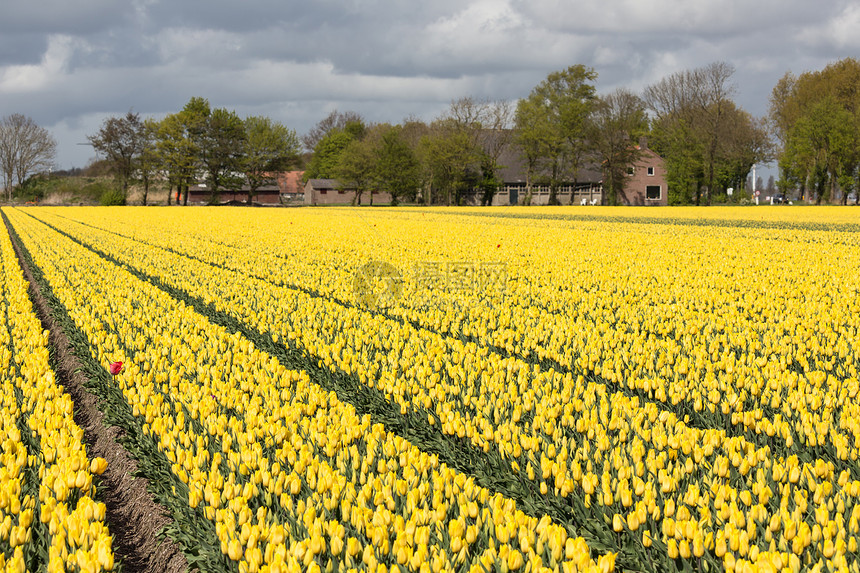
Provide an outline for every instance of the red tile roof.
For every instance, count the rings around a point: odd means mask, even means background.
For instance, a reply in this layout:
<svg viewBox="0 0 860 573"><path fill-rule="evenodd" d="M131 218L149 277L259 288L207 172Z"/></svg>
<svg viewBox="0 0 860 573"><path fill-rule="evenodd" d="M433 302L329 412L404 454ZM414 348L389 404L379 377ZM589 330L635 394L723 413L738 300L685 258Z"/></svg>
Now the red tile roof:
<svg viewBox="0 0 860 573"><path fill-rule="evenodd" d="M304 185L302 181L304 171L292 171L288 172L283 172L278 174L278 185L282 194L296 194L304 192Z"/></svg>

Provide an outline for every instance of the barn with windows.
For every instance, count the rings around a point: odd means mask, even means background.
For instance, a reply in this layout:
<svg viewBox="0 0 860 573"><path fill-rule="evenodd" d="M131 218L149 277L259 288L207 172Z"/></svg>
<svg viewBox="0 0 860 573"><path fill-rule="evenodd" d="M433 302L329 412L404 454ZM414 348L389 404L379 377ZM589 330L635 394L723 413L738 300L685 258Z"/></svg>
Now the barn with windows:
<svg viewBox="0 0 860 573"><path fill-rule="evenodd" d="M667 205L667 175L664 159L647 147L647 141L643 138L637 147L639 154L638 160L628 168L628 177L623 194L619 197L620 205ZM532 205L545 205L549 203L550 186L533 183L529 186L527 169L519 151L515 146L511 145L504 150L499 159L501 167L499 175L503 183L492 199L492 205L516 205L525 203L530 192ZM558 186L556 199L560 205L598 205L604 203L603 174L600 164L587 158L571 179ZM485 200L480 191L463 194L462 200L464 204L475 205L484 204ZM533 181L541 181L540 172L533 177Z"/></svg>
<svg viewBox="0 0 860 573"><path fill-rule="evenodd" d="M511 143L503 149L498 161L501 166L497 174L503 183L490 199L479 189L463 192L459 197L461 205L544 205L549 204L550 186L539 183L545 179L540 172L533 174L531 184L526 166L519 149ZM628 167L628 178L623 192L619 197L619 204L635 206L667 205L667 174L664 159L647 146L647 140L642 139L637 147L639 156L635 163ZM603 183L604 175L600 164L592 159L586 159L570 180L562 182L557 189L556 198L560 205L599 205L605 203ZM365 191L357 200L354 190L342 188L336 179L310 179L304 185L302 192L302 202L306 205L331 205L335 204L388 205L391 200L389 193L374 191ZM441 190L423 189L418 200L430 198L435 203L440 203ZM447 202L447 196L441 202Z"/></svg>

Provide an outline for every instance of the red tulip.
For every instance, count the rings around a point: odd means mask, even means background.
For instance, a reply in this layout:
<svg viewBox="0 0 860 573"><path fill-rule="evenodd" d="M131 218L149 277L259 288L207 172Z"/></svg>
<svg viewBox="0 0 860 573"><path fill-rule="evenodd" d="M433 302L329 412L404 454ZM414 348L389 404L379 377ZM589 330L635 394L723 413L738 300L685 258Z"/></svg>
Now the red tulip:
<svg viewBox="0 0 860 573"><path fill-rule="evenodd" d="M118 362L114 362L110 363L109 370L111 374L111 375L115 376L120 373L123 367L123 362L117 361Z"/></svg>

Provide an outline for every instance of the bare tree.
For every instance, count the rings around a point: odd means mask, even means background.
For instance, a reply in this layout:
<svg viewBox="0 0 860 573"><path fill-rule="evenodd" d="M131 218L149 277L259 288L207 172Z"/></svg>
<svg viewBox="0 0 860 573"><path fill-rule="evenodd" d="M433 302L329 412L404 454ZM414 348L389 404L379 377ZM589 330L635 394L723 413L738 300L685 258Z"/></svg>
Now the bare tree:
<svg viewBox="0 0 860 573"><path fill-rule="evenodd" d="M708 140L707 153L707 185L706 204L710 205L714 191L715 167L722 128L725 121L727 109L733 105L732 97L736 90L736 86L730 82L735 70L733 65L724 62L716 62L695 71L701 88L698 92L698 106L705 120Z"/></svg>
<svg viewBox="0 0 860 573"><path fill-rule="evenodd" d="M86 136L96 152L106 158L111 164L114 172L119 182L123 196L127 195L129 183L136 167L136 163L143 148L144 140L144 125L138 114L129 111L124 117L111 117L105 120L97 134Z"/></svg>
<svg viewBox="0 0 860 573"><path fill-rule="evenodd" d="M364 120L361 115L352 111L340 112L334 109L330 114L320 121L304 135L301 138L302 143L308 151L313 151L318 143L330 132L337 129L344 129L347 124L354 122L364 124Z"/></svg>
<svg viewBox="0 0 860 573"><path fill-rule="evenodd" d="M503 167L496 164L502 152L508 145L511 139L515 108L514 102L503 100L484 102L480 120L482 129L479 135L480 144L484 152L496 167Z"/></svg>
<svg viewBox="0 0 860 573"><path fill-rule="evenodd" d="M13 183L20 185L32 174L52 168L56 154L57 142L47 129L40 127L30 118L21 114L13 114L0 119L0 171L2 169L4 189L7 199L11 201Z"/></svg>
<svg viewBox="0 0 860 573"><path fill-rule="evenodd" d="M441 119L450 121L460 129L468 131L474 143L494 159L498 159L501 151L506 145L510 137L509 132L513 124L514 110L513 104L509 101L476 100L471 97L465 97L453 101L446 113L442 114Z"/></svg>
<svg viewBox="0 0 860 573"><path fill-rule="evenodd" d="M684 147L701 154L702 174L702 183L696 186L696 204L700 203L701 186L704 186L706 204L710 204L713 191L720 139L727 114L733 107L732 97L736 89L731 79L735 71L733 65L723 62L716 62L700 68L675 73L646 88L642 98L655 115L656 124L660 129L669 130L676 134L685 133L690 140L684 143Z"/></svg>
<svg viewBox="0 0 860 573"><path fill-rule="evenodd" d="M684 71L667 76L656 83L646 87L643 94L643 99L648 107L654 112L658 120L673 118L689 119L695 106L694 102L696 98L695 71Z"/></svg>

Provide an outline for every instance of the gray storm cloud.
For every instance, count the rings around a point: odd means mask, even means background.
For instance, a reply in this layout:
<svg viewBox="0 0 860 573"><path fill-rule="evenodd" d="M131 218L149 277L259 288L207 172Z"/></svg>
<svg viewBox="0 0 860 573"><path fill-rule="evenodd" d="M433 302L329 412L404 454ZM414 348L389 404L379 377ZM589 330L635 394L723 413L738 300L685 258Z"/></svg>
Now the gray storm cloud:
<svg viewBox="0 0 860 573"><path fill-rule="evenodd" d="M621 86L636 90L673 72L723 60L736 66L737 103L755 115L764 115L772 86L787 72L801 73L859 53L860 8L851 2L812 3L797 1L727 2L606 0L571 3L557 0L481 0L462 2L405 3L388 0L297 2L260 1L242 2L190 0L114 2L105 0L75 2L43 1L5 6L0 31L0 115L24 113L52 131L59 141L59 167L83 166L92 152L80 143L107 117L129 111L156 117L179 110L191 96L204 96L215 106L269 116L302 133L333 109L357 111L372 121L398 122L408 115L430 120L458 97L513 99L523 97L550 72L580 62L598 71L597 90L604 93Z"/></svg>

